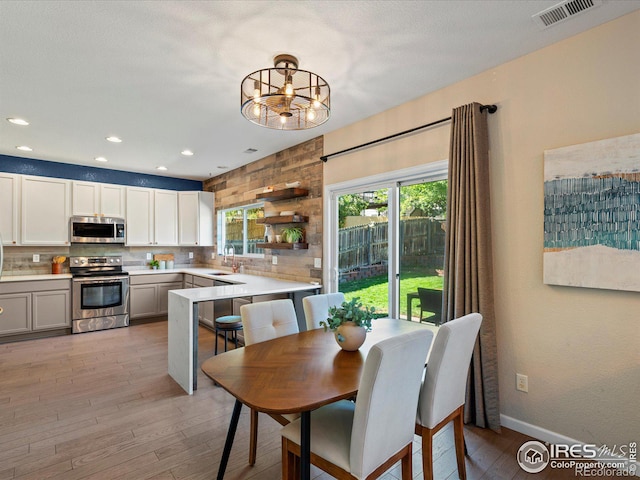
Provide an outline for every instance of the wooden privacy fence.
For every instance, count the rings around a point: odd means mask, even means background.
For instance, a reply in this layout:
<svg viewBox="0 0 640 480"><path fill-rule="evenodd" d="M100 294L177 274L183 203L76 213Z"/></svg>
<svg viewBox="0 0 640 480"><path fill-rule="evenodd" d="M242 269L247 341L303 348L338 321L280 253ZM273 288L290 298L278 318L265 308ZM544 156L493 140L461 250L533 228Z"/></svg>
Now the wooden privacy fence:
<svg viewBox="0 0 640 480"><path fill-rule="evenodd" d="M244 253L259 253L263 250L257 248L257 243L264 243L265 224L257 224L255 219L248 219L247 222L248 237L247 246L247 252L242 252L243 240L243 224L242 220L229 222L225 225L226 233L226 246L233 246L235 250L236 254Z"/></svg>
<svg viewBox="0 0 640 480"><path fill-rule="evenodd" d="M388 259L388 222L343 228L339 230L339 271L344 272L372 265L386 263ZM435 256L440 257L444 251L444 231L441 226L443 221L424 217L401 219L400 224L400 230L401 258L409 258Z"/></svg>

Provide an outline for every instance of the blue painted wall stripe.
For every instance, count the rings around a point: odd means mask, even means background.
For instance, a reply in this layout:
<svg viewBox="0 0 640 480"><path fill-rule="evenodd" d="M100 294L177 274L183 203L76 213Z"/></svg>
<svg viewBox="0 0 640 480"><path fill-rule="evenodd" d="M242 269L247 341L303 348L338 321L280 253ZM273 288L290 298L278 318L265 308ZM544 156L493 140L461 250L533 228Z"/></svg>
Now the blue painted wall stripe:
<svg viewBox="0 0 640 480"><path fill-rule="evenodd" d="M130 172L86 166L77 165L5 155L0 155L0 171L10 173L48 177L122 185L182 191L202 191L203 183L200 181L168 177Z"/></svg>

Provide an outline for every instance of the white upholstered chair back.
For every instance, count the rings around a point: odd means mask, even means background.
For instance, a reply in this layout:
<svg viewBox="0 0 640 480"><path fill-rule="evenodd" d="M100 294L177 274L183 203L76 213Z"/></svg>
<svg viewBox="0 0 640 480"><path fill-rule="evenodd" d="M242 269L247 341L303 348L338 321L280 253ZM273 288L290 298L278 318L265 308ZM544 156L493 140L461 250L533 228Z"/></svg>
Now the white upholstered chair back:
<svg viewBox="0 0 640 480"><path fill-rule="evenodd" d="M350 462L351 473L358 478L365 478L387 459L413 441L416 411L422 375L433 336L432 332L426 329L404 334L382 341L371 347L365 362L357 397L351 435Z"/></svg>
<svg viewBox="0 0 640 480"><path fill-rule="evenodd" d="M482 316L478 313L472 313L446 323L440 326L432 347L421 390L418 408L417 423L428 428L433 428L455 410L465 403L465 395L468 371L472 355L482 320Z"/></svg>
<svg viewBox="0 0 640 480"><path fill-rule="evenodd" d="M240 310L243 326L245 345L249 345L300 332L299 331L298 324L293 302L287 299L269 301L254 303L241 306Z"/></svg>
<svg viewBox="0 0 640 480"><path fill-rule="evenodd" d="M306 323L307 330L311 330L321 328L319 322L328 319L328 311L330 307L341 305L344 301L344 295L341 291L337 293L332 293L306 296L302 299Z"/></svg>

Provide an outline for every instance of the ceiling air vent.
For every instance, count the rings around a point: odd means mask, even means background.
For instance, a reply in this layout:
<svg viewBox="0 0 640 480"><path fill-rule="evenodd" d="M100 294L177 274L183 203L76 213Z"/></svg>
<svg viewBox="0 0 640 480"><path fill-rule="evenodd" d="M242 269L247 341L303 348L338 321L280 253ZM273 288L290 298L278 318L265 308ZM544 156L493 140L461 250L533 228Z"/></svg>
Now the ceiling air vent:
<svg viewBox="0 0 640 480"><path fill-rule="evenodd" d="M532 16L532 19L542 30L591 9L602 5L603 1L601 0L567 0L540 12Z"/></svg>

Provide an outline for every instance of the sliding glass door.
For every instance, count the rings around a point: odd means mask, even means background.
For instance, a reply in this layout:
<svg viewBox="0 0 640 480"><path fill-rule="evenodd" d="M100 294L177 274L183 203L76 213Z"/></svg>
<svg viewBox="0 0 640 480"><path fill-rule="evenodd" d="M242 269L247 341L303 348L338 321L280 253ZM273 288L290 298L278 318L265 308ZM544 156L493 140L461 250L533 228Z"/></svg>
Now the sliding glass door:
<svg viewBox="0 0 640 480"><path fill-rule="evenodd" d="M414 174L388 175L384 182L374 177L370 183L363 179L350 186L329 187L328 221L325 225L328 236L327 248L328 268L325 278L325 291L341 291L347 299L358 297L366 305L375 307L378 315L415 321L439 322L443 278L444 240L444 222L446 210L446 162L438 162Z"/></svg>
<svg viewBox="0 0 640 480"><path fill-rule="evenodd" d="M375 307L379 316L389 316L389 303L388 299L389 283L389 229L388 206L388 188L378 188L380 189L341 194L337 196L338 208L338 291L343 292L347 300L358 296L363 304Z"/></svg>
<svg viewBox="0 0 640 480"><path fill-rule="evenodd" d="M399 183L399 255L398 270L399 306L400 318L416 321L425 321L438 324L440 321L443 283L444 239L444 223L446 211L447 180L442 180L415 183L405 182Z"/></svg>

